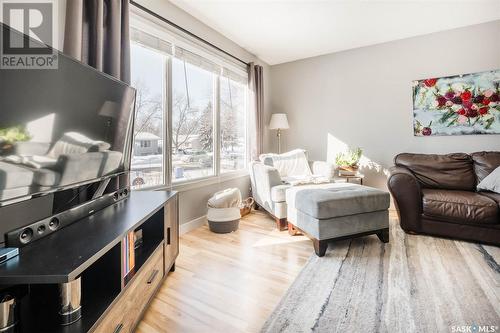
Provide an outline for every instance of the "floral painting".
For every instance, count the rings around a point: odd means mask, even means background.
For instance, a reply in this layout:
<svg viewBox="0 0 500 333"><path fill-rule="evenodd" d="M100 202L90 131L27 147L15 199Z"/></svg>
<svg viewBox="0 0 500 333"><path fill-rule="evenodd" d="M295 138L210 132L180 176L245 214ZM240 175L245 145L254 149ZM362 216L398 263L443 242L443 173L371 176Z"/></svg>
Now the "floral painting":
<svg viewBox="0 0 500 333"><path fill-rule="evenodd" d="M500 134L500 70L438 78L430 78L413 82L413 96L414 136L449 135L485 134Z"/></svg>

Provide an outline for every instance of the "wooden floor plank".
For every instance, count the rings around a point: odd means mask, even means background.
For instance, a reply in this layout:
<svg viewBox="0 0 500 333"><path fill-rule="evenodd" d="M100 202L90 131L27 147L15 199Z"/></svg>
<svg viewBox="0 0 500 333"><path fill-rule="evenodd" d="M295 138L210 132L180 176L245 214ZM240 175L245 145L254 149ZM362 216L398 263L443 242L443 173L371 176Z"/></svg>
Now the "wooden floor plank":
<svg viewBox="0 0 500 333"><path fill-rule="evenodd" d="M137 328L137 333L182 332L258 332L265 321L293 281L302 269L313 251L311 242L303 236L290 237L286 231L276 231L274 220L261 212L255 212L241 219L239 231L228 234L212 234L205 225L182 236L180 243L180 254L176 263L176 271L169 275Z"/></svg>

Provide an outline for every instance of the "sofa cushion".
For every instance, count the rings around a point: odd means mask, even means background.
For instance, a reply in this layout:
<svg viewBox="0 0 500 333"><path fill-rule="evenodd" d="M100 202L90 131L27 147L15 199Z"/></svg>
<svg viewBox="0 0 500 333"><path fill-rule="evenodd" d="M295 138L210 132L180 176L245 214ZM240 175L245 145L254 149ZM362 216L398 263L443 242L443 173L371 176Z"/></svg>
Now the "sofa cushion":
<svg viewBox="0 0 500 333"><path fill-rule="evenodd" d="M482 180L477 186L478 191L482 190L483 191L489 191L493 192L498 193L500 194L500 167L497 167L497 168Z"/></svg>
<svg viewBox="0 0 500 333"><path fill-rule="evenodd" d="M492 192L482 192L478 193L489 198L496 202L500 207L500 195L500 194ZM500 208L499 209L499 214L500 212Z"/></svg>
<svg viewBox="0 0 500 333"><path fill-rule="evenodd" d="M310 188L296 191L295 205L298 210L312 217L319 219L327 219L364 213L387 210L390 204L390 197L389 193L369 187L354 184L339 186L332 186L328 188Z"/></svg>
<svg viewBox="0 0 500 333"><path fill-rule="evenodd" d="M475 191L476 183L476 176L474 171L472 157L466 154L460 153L444 155L403 153L395 156L395 165L406 167L413 173L424 188L429 188L455 190Z"/></svg>
<svg viewBox="0 0 500 333"><path fill-rule="evenodd" d="M498 203L486 196L473 192L450 190L446 190L422 189L423 199L423 214L427 216L450 222L472 224L499 224L499 210Z"/></svg>
<svg viewBox="0 0 500 333"><path fill-rule="evenodd" d="M500 166L500 152L478 152L471 154L474 164L474 168L477 178L477 182L479 183L494 170Z"/></svg>

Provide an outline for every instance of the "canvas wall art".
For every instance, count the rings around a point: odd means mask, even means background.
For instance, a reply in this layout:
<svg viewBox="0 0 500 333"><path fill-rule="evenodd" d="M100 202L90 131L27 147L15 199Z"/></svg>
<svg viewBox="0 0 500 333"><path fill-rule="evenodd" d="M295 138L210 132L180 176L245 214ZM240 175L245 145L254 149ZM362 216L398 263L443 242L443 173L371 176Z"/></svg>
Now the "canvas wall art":
<svg viewBox="0 0 500 333"><path fill-rule="evenodd" d="M430 78L413 82L413 96L414 136L451 135L484 134L500 134L500 70L491 71L438 78Z"/></svg>

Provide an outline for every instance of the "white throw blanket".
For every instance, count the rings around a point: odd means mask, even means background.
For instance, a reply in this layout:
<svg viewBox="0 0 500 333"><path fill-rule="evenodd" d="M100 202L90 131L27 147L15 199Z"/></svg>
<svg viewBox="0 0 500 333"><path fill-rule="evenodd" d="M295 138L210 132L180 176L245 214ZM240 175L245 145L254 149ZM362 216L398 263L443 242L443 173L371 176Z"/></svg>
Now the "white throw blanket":
<svg viewBox="0 0 500 333"><path fill-rule="evenodd" d="M273 165L278 171L282 178L291 177L305 177L312 176L312 173L308 163L306 155L304 150L297 149L281 154L263 154L260 158L262 162L267 158L271 158Z"/></svg>
<svg viewBox="0 0 500 333"><path fill-rule="evenodd" d="M311 176L287 177L283 177L282 179L284 182L293 186L308 184L316 184L329 183L330 181L331 180L324 176L312 175Z"/></svg>
<svg viewBox="0 0 500 333"><path fill-rule="evenodd" d="M284 182L293 186L307 184L312 184L327 183L331 180L323 176L313 175L311 170L304 150L300 149L296 149L282 154L264 154L259 157L263 163L265 159L270 158L272 159L273 166L277 169L281 177Z"/></svg>

